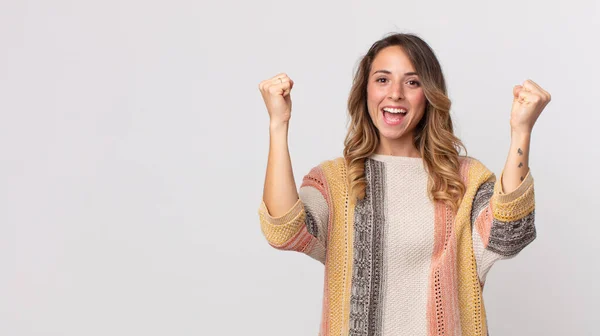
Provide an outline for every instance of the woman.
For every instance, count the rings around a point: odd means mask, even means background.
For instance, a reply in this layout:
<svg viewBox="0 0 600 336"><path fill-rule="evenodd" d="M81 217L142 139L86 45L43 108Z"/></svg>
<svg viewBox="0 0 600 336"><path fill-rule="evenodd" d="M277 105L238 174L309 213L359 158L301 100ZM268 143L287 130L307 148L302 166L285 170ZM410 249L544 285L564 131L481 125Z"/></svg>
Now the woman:
<svg viewBox="0 0 600 336"><path fill-rule="evenodd" d="M512 258L535 239L533 179L528 166L530 136L534 123L550 99L550 95L531 80L514 87L511 117L511 146L500 180L476 159L458 154L464 146L454 134L444 76L434 52L421 38L410 34L394 34L374 43L362 60L356 73L348 102L351 121L345 141L344 156L318 165L305 176L297 193L287 145L287 133L291 112L290 93L295 83L283 73L259 84L270 118L270 147L263 199L259 211L262 232L274 248L302 252L325 264L323 311L319 335L487 335L487 324L482 292L487 272L496 260Z"/></svg>

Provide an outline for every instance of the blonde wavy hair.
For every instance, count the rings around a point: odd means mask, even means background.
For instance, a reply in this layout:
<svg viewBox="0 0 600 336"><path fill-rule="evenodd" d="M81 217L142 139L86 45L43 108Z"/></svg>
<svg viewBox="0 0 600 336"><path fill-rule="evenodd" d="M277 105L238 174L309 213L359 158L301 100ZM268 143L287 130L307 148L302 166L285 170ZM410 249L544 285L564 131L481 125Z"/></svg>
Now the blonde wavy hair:
<svg viewBox="0 0 600 336"><path fill-rule="evenodd" d="M366 158L375 152L380 142L378 130L372 121L367 108L367 85L373 60L382 49L391 46L400 46L407 55L419 76L426 99L425 113L415 129L414 145L419 150L428 174L428 191L430 199L444 202L456 211L465 193L465 186L460 176L459 154L461 147L466 152L465 145L453 134L453 125L450 114L451 102L447 95L446 84L439 62L430 46L416 35L399 33L390 35L374 43L360 62L354 78L348 101L349 122L347 134L344 143L344 156L347 167L348 182L350 187L350 196L357 200L364 199L366 186L365 165Z"/></svg>

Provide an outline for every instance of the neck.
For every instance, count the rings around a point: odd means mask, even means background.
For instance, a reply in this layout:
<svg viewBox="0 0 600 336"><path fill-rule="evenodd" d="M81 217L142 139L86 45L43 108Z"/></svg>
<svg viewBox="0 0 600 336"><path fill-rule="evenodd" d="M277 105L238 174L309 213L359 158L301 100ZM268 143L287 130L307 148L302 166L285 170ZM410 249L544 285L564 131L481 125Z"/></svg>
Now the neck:
<svg viewBox="0 0 600 336"><path fill-rule="evenodd" d="M413 143L412 138L397 139L392 142L382 137L381 140L375 153L382 155L400 156L409 157L421 157L420 151L415 147Z"/></svg>

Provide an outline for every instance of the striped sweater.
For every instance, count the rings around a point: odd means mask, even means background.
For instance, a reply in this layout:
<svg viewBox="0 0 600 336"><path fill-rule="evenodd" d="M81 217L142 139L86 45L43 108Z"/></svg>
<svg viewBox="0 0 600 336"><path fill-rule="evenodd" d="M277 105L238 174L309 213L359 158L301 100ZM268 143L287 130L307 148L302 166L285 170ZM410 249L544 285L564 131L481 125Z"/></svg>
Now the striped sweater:
<svg viewBox="0 0 600 336"><path fill-rule="evenodd" d="M499 179L480 162L470 157L460 157L460 174L466 186L466 192L456 212L441 202L432 202L427 195L427 173L422 159L373 154L365 160L366 198L357 202L350 200L344 158L323 162L312 169L303 179L297 203L283 216L272 217L263 201L258 210L262 232L270 245L278 249L302 252L326 265L320 335L489 335L482 293L487 273L496 261L513 257L535 239L533 179L530 172L513 192L504 195Z"/></svg>

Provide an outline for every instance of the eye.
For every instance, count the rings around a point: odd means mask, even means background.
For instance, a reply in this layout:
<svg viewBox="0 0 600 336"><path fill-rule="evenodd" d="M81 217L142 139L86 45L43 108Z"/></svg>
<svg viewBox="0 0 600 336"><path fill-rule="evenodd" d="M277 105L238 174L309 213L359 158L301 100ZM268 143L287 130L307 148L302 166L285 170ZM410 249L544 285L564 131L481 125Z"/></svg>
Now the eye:
<svg viewBox="0 0 600 336"><path fill-rule="evenodd" d="M376 78L376 82L383 83L381 80L387 81L387 78L383 77L381 77L377 79Z"/></svg>
<svg viewBox="0 0 600 336"><path fill-rule="evenodd" d="M415 80L411 80L407 82L409 83L409 84L413 86L420 86L420 82Z"/></svg>

